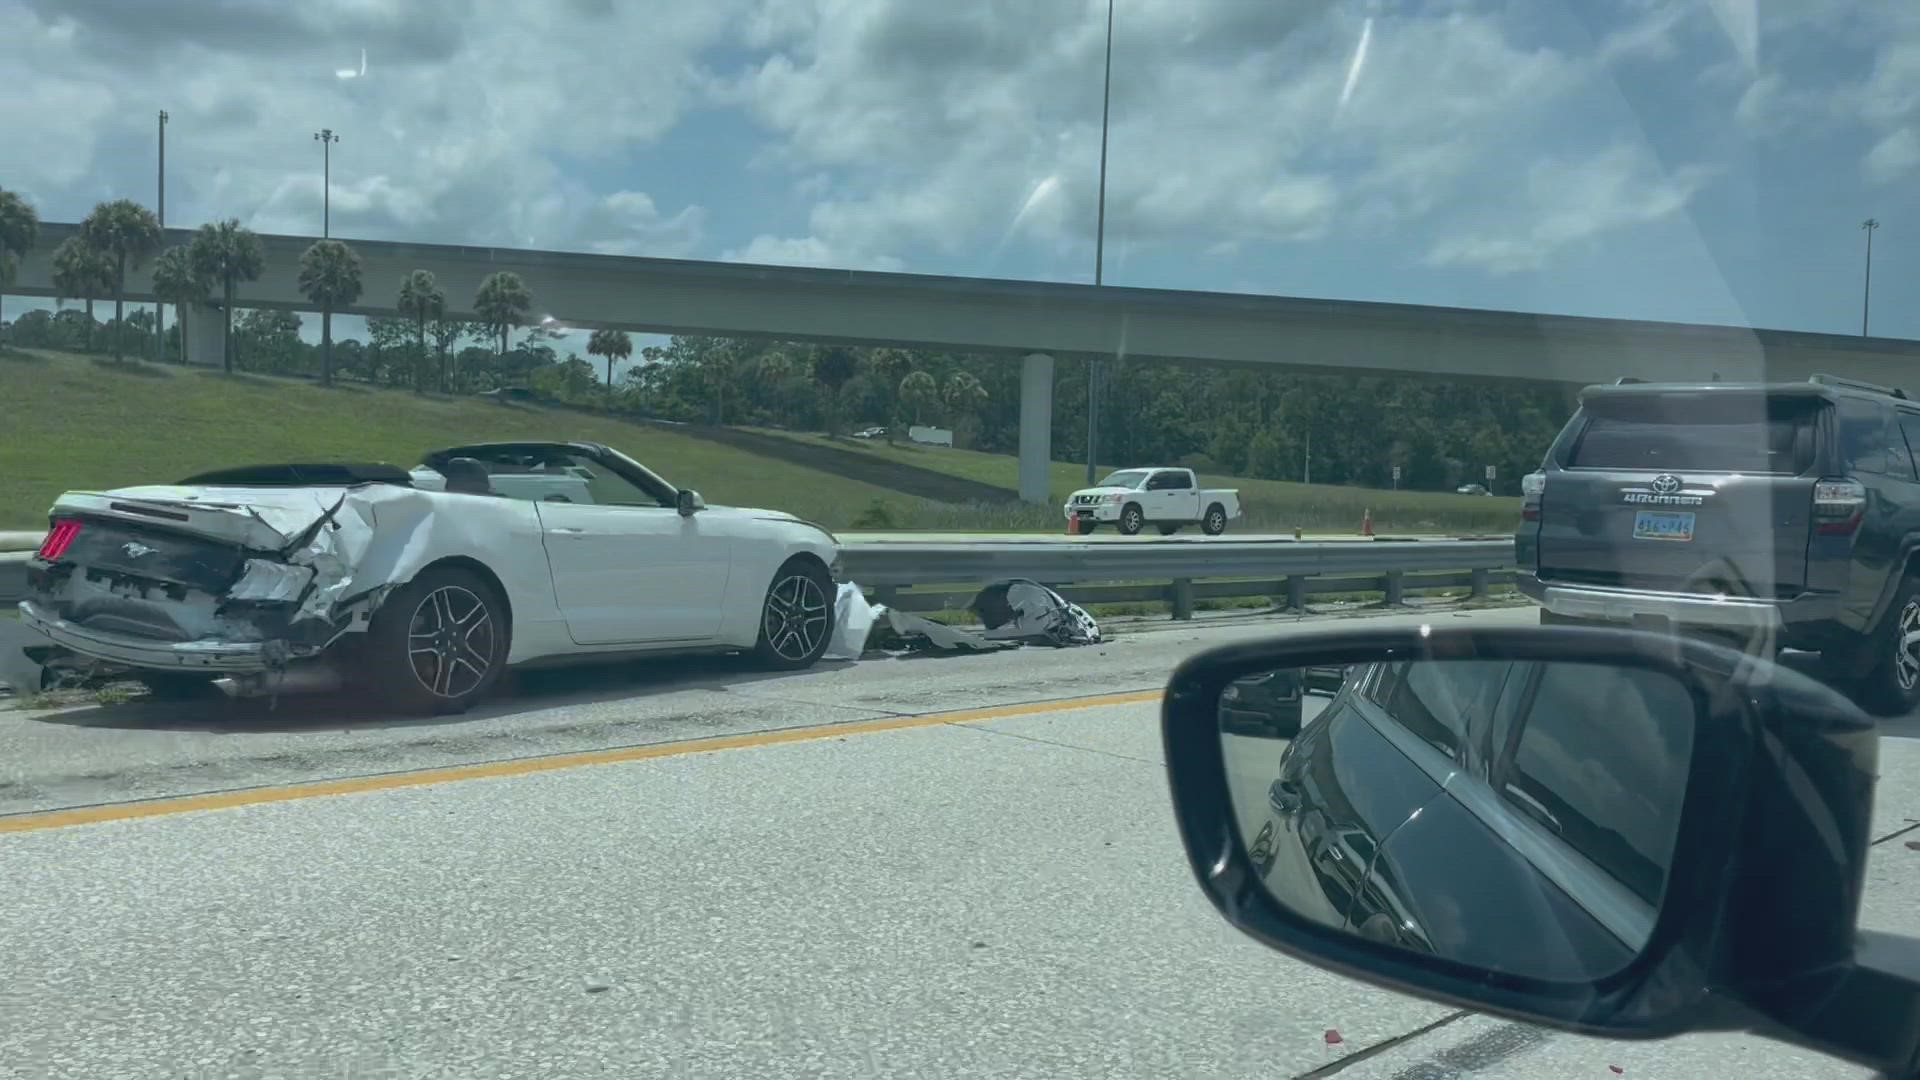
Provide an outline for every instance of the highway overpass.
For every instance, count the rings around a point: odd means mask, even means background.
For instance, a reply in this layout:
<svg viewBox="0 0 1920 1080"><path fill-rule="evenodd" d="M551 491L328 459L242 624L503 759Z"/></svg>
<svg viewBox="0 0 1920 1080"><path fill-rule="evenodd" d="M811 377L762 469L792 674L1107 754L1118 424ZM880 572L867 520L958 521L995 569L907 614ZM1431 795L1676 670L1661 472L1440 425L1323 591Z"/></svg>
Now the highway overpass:
<svg viewBox="0 0 1920 1080"><path fill-rule="evenodd" d="M1323 371L1472 378L1516 378L1585 384L1629 376L1651 379L1800 379L1819 371L1899 385L1920 365L1920 342L1717 326L1616 320L1409 305L662 259L563 252L344 239L361 255L365 295L352 314L391 315L401 280L412 269L433 272L456 314L464 315L481 280L499 269L517 272L535 297L534 316L549 315L571 326L933 349L1023 356L1020 488L1024 497L1046 499L1054 356L1087 356L1284 366ZM313 237L265 235L266 271L237 292L242 306L314 311L297 289L298 259ZM8 292L53 298L50 255L77 226L46 222ZM219 364L217 336L189 335L197 362ZM144 268L129 275L129 299L151 301L150 277ZM167 244L188 242L190 230L168 230Z"/></svg>

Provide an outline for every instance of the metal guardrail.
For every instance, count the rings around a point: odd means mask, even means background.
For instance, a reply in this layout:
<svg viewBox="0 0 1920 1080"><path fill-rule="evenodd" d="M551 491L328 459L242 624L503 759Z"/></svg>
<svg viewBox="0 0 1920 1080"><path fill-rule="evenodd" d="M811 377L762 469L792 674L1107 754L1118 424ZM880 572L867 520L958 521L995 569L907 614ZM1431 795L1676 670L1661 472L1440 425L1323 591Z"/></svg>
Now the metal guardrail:
<svg viewBox="0 0 1920 1080"><path fill-rule="evenodd" d="M1288 541L1189 540L1136 543L1046 543L850 544L842 547L846 577L872 590L877 601L914 612L962 606L970 596L954 586L974 586L1004 578L1029 578L1057 588L1065 596L1079 603L1168 602L1176 619L1191 618L1195 600L1284 595L1286 608L1303 609L1308 595L1342 592L1380 592L1389 607L1403 603L1406 588L1467 587L1482 597L1497 578L1509 581L1516 557L1512 540L1305 543ZM1087 587L1088 582L1120 582L1125 584Z"/></svg>
<svg viewBox="0 0 1920 1080"><path fill-rule="evenodd" d="M1514 545L1508 540L1307 543L1288 541L1167 540L1136 543L951 543L855 542L842 546L846 577L874 591L877 599L905 610L936 610L947 605L958 588L1008 578L1029 578L1055 587L1077 602L1169 601L1177 618L1190 617L1194 600L1264 595L1285 596L1289 607L1303 607L1306 596L1331 592L1381 592L1390 606L1401 602L1406 588L1470 586L1478 596L1514 566ZM12 605L24 595L27 552L0 553L0 604ZM942 585L946 590L912 592ZM1091 582L1120 583L1088 588Z"/></svg>

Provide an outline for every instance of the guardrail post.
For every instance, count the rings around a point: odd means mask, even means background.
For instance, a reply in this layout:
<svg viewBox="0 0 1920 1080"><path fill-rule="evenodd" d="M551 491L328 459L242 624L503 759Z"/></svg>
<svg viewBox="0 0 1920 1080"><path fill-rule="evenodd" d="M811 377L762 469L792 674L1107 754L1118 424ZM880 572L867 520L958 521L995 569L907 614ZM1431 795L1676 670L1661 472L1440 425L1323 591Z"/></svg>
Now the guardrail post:
<svg viewBox="0 0 1920 1080"><path fill-rule="evenodd" d="M1294 574L1286 577L1286 608L1291 611L1304 612L1306 608L1306 579L1304 575Z"/></svg>
<svg viewBox="0 0 1920 1080"><path fill-rule="evenodd" d="M1176 620L1191 620L1193 613L1193 584L1191 579L1182 578L1172 581L1172 617Z"/></svg>
<svg viewBox="0 0 1920 1080"><path fill-rule="evenodd" d="M1487 568L1474 568L1471 572L1471 597L1475 599L1483 599L1488 595L1490 574Z"/></svg>
<svg viewBox="0 0 1920 1080"><path fill-rule="evenodd" d="M1389 571L1384 575L1385 606L1390 607L1402 606L1404 602L1404 576L1402 571Z"/></svg>

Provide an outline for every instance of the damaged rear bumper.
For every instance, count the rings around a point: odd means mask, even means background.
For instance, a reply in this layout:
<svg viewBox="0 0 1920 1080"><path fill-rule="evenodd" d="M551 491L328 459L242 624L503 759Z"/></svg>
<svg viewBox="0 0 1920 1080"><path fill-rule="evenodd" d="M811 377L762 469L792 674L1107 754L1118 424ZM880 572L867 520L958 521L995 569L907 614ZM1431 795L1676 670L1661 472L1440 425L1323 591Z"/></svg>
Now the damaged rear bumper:
<svg viewBox="0 0 1920 1080"><path fill-rule="evenodd" d="M235 642L214 640L172 641L106 632L75 625L29 599L18 604L24 622L59 645L84 656L140 668L179 670L183 669L243 673L265 672L282 665L288 652L283 642Z"/></svg>

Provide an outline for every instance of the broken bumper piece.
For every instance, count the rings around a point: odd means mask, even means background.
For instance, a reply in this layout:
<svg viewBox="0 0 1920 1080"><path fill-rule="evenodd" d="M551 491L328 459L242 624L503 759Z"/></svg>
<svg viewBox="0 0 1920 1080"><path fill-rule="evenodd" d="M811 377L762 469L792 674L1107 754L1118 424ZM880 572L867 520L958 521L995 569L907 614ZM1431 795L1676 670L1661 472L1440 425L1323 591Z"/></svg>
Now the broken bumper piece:
<svg viewBox="0 0 1920 1080"><path fill-rule="evenodd" d="M236 642L213 640L173 641L107 632L74 625L30 600L18 605L24 622L57 644L90 657L142 668L202 670L232 673L265 672L279 667L286 660L286 646L279 642Z"/></svg>

